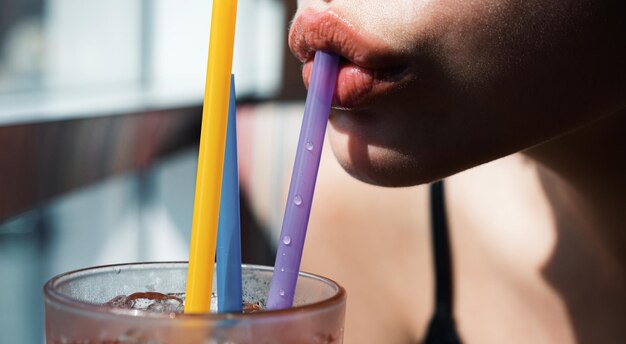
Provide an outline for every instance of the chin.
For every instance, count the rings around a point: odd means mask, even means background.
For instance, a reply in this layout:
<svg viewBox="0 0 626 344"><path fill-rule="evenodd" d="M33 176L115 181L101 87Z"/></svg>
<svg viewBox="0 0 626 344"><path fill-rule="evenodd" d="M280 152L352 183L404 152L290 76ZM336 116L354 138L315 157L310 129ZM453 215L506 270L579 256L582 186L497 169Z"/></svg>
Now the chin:
<svg viewBox="0 0 626 344"><path fill-rule="evenodd" d="M357 135L352 135L336 131L331 126L329 131L330 143L334 154L339 163L352 177L369 184L386 187L405 187L428 183L440 179L429 173L414 155L404 154L392 148L377 146L360 140Z"/></svg>

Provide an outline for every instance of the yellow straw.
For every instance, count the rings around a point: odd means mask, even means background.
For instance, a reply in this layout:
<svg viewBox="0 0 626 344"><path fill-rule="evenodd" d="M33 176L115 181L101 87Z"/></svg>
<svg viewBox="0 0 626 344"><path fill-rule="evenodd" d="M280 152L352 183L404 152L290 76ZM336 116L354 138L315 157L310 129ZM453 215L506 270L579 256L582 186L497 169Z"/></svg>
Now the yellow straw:
<svg viewBox="0 0 626 344"><path fill-rule="evenodd" d="M213 6L203 111L195 196L185 306L185 313L209 313L210 307L214 264L224 157L233 53L237 2L236 0L213 0Z"/></svg>

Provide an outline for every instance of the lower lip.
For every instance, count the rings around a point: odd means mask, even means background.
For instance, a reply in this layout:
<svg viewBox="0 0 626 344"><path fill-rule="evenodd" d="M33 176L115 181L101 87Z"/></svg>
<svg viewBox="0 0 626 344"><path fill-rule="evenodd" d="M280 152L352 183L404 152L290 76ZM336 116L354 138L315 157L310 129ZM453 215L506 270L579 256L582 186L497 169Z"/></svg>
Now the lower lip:
<svg viewBox="0 0 626 344"><path fill-rule="evenodd" d="M343 59L340 64L333 101L333 106L346 109L353 109L365 107L372 103L378 98L398 86L403 74L401 70L373 70L364 68ZM308 60L303 67L303 79L308 89L313 65L313 60Z"/></svg>

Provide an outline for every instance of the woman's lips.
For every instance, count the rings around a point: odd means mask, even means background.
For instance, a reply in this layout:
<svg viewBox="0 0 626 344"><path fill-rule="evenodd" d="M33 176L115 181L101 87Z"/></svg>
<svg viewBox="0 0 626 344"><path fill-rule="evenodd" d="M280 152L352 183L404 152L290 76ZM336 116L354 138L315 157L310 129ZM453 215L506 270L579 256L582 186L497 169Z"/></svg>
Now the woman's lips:
<svg viewBox="0 0 626 344"><path fill-rule="evenodd" d="M379 97L398 87L409 79L407 57L392 49L378 38L357 33L351 24L334 11L330 10L319 12L305 10L295 20L290 30L289 44L294 55L304 62L303 71L303 79L308 88L313 62L314 51L321 50L334 53L342 56L337 81L333 105L342 108L358 108L366 106Z"/></svg>
<svg viewBox="0 0 626 344"><path fill-rule="evenodd" d="M381 70L364 68L347 60L342 59L340 63L333 102L333 106L346 109L360 108L366 106L382 95L387 93L400 85L400 81L406 79L405 74L403 69L397 69ZM302 73L306 87L308 88L313 65L313 61L311 59L304 64Z"/></svg>

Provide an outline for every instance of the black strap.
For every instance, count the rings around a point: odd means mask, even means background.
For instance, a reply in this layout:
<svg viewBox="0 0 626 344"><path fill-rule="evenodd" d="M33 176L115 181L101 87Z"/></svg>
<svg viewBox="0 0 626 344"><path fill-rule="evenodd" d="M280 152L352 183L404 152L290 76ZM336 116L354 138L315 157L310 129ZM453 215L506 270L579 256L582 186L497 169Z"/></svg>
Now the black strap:
<svg viewBox="0 0 626 344"><path fill-rule="evenodd" d="M431 231L435 272L435 311L429 325L426 337L423 344L459 344L461 341L457 333L453 313L453 284L449 243L447 219L446 215L443 180L431 184L430 190L431 212Z"/></svg>

